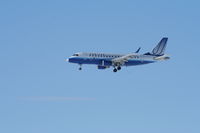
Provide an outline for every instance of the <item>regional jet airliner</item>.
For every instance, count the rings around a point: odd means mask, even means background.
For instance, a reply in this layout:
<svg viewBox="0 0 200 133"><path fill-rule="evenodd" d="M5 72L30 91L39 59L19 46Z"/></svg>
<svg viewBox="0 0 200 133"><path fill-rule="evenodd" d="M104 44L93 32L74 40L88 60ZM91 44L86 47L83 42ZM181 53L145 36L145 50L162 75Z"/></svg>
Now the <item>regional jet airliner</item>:
<svg viewBox="0 0 200 133"><path fill-rule="evenodd" d="M164 53L167 43L168 38L164 37L166 38L162 38L162 39L154 49L150 52L149 52L142 54L138 54L140 50L140 47L136 52L132 53L123 55L121 54L115 54L97 53L88 53L82 52L73 54L69 59L67 59L68 62L73 63L79 64L79 70L82 70L82 65L85 64L90 64L97 65L97 68L100 69L105 69L111 67L113 67L113 72L116 72L120 70L122 66L131 66L147 64L156 62L158 61L170 59L170 57Z"/></svg>

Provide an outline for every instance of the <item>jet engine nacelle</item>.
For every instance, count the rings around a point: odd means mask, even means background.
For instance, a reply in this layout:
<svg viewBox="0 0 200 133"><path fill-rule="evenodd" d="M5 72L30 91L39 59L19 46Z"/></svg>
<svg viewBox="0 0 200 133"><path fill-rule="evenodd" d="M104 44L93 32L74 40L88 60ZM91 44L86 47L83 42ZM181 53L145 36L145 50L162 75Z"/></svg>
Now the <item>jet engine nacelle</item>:
<svg viewBox="0 0 200 133"><path fill-rule="evenodd" d="M99 66L96 68L101 69L106 69L108 67L104 66Z"/></svg>

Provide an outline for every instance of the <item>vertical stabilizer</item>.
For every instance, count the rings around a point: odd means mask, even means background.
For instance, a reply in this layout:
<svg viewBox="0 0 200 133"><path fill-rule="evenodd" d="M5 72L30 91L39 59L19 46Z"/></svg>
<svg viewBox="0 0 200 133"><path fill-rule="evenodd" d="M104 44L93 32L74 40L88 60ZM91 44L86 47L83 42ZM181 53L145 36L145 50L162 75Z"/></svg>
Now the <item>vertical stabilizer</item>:
<svg viewBox="0 0 200 133"><path fill-rule="evenodd" d="M154 55L159 56L164 55L165 49L167 44L168 38L164 37L166 38L162 38L162 39L158 44L152 51L151 54Z"/></svg>

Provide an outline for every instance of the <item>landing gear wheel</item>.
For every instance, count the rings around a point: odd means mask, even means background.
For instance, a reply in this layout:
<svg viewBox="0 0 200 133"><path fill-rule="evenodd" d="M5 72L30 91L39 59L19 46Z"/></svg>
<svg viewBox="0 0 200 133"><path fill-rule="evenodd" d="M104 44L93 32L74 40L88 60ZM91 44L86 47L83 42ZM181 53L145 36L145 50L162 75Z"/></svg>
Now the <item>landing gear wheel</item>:
<svg viewBox="0 0 200 133"><path fill-rule="evenodd" d="M79 70L82 70L82 64L78 64L80 65Z"/></svg>
<svg viewBox="0 0 200 133"><path fill-rule="evenodd" d="M121 67L119 66L118 65L117 70L121 70Z"/></svg>
<svg viewBox="0 0 200 133"><path fill-rule="evenodd" d="M114 67L113 72L117 72L117 69L115 68Z"/></svg>

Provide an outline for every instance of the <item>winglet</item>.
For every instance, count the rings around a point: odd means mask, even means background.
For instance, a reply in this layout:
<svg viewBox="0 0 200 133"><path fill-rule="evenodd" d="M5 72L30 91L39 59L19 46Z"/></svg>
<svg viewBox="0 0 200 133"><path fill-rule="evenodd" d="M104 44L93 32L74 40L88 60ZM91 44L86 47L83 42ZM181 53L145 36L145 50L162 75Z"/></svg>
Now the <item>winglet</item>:
<svg viewBox="0 0 200 133"><path fill-rule="evenodd" d="M140 46L135 53L139 53L139 52L141 48Z"/></svg>

